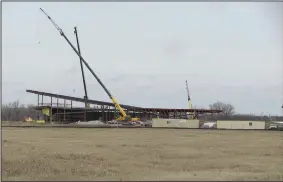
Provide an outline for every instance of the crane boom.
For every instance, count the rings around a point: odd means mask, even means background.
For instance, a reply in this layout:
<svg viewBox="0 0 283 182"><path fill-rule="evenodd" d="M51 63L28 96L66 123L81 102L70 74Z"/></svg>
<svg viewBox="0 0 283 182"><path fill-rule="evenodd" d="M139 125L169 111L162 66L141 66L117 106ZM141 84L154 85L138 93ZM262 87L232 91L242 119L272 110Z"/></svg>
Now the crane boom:
<svg viewBox="0 0 283 182"><path fill-rule="evenodd" d="M84 98L87 99L88 99L86 84L84 72L82 59L80 57L80 65L82 73L83 82L85 94ZM78 38L77 27L74 27L74 33L76 37L77 45L79 54L81 55L80 47Z"/></svg>
<svg viewBox="0 0 283 182"><path fill-rule="evenodd" d="M192 104L190 96L189 91L187 80L186 81L186 86L188 98L188 101L189 109L192 109ZM190 118L194 118L195 116L195 114L190 112L189 111Z"/></svg>
<svg viewBox="0 0 283 182"><path fill-rule="evenodd" d="M187 79L186 82L186 86L188 98L189 109L192 109L192 105L190 96L188 86Z"/></svg>
<svg viewBox="0 0 283 182"><path fill-rule="evenodd" d="M105 91L112 101L115 106L120 112L122 115L123 119L126 119L127 116L125 112L118 103L116 99L111 95L109 91L102 82L99 78L90 67L88 64L71 42L69 40L66 36L63 31L51 18L41 7L40 10L44 13L54 26L60 33L61 36L64 37L64 38L74 51L79 57L81 60L89 70L99 83Z"/></svg>

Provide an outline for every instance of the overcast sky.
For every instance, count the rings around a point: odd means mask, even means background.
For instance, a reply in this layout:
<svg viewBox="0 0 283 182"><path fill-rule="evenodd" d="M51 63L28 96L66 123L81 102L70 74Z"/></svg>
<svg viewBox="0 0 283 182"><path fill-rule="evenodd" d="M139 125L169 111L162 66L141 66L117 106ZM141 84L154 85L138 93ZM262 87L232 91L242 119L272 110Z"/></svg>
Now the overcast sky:
<svg viewBox="0 0 283 182"><path fill-rule="evenodd" d="M40 12L39 7L43 8L63 30L72 42L76 45L73 29L77 25L82 55L120 103L145 107L188 108L185 80L188 80L193 106L205 108L215 101L223 101L234 105L237 112L261 114L282 114L283 94L283 76L282 72L283 48L283 4L277 3L151 3L45 3L31 3L3 3L2 22L3 67L2 76L3 104L18 99L25 104L31 103L36 104L37 96L24 91L28 89L63 94L79 97L83 97L84 93L82 79L78 57L48 19ZM86 73L89 98L96 100L110 101L107 95L91 74L85 67Z"/></svg>

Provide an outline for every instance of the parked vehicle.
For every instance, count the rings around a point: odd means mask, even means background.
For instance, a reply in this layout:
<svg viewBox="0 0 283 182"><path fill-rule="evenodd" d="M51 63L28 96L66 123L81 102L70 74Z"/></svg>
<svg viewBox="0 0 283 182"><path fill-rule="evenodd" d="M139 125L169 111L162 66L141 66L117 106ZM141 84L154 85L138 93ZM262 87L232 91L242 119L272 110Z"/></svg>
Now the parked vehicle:
<svg viewBox="0 0 283 182"><path fill-rule="evenodd" d="M269 129L270 130L278 130L278 125L276 124L270 124Z"/></svg>

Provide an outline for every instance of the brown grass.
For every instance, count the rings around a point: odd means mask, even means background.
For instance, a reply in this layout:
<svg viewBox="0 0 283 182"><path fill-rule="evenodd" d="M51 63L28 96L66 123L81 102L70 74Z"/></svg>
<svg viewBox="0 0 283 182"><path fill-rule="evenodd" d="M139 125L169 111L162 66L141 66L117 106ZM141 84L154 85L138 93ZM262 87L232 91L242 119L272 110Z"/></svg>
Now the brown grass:
<svg viewBox="0 0 283 182"><path fill-rule="evenodd" d="M111 129L39 128L2 128L3 132L2 145L3 163L3 180L283 180L283 149L282 142L283 132L253 131L237 131L162 129Z"/></svg>

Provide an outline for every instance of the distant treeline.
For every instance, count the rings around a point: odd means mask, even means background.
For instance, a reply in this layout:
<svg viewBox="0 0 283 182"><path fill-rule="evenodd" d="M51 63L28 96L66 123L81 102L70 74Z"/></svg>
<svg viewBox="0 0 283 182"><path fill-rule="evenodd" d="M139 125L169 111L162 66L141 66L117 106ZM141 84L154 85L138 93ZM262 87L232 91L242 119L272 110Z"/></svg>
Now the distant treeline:
<svg viewBox="0 0 283 182"><path fill-rule="evenodd" d="M212 109L217 110L222 110L223 112L219 114L215 115L204 115L198 118L201 120L209 121L224 120L247 120L266 121L282 121L283 117L281 116L263 116L248 114L236 114L235 109L235 107L231 104L218 101L209 106L211 110Z"/></svg>
<svg viewBox="0 0 283 182"><path fill-rule="evenodd" d="M42 118L42 114L41 112L34 109L33 110L34 105L28 105L20 104L20 102L19 101L15 101L7 104L2 104L1 116L1 120L4 121L23 121L24 119L24 117L28 117L28 116L34 119L35 119L38 117Z"/></svg>

